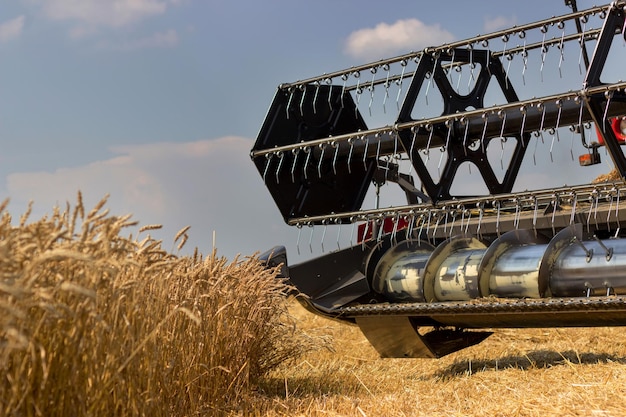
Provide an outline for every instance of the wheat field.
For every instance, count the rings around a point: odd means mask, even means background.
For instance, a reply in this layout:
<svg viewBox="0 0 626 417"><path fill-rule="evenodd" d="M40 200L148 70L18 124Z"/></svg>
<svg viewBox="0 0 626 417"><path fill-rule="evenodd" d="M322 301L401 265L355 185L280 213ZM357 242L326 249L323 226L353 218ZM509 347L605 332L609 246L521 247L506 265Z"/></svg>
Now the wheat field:
<svg viewBox="0 0 626 417"><path fill-rule="evenodd" d="M277 270L266 270L255 256L229 261L218 256L215 249L209 254L178 255L190 232L186 227L173 237L175 252L166 251L149 233L159 225L142 226L136 236L127 232L135 223L130 216L112 216L105 208L106 199L87 211L79 194L75 205L54 209L49 216L31 221L28 212L13 220L2 203L0 212L0 416L504 416L626 416L626 328L500 330L480 344L440 359L380 359L356 327L312 315L286 294L292 289L276 277Z"/></svg>
<svg viewBox="0 0 626 417"><path fill-rule="evenodd" d="M381 359L356 327L342 324L313 315L294 303L291 309L301 329L313 335L330 337L332 350L322 349L308 353L290 365L285 364L276 369L263 381L257 415L272 416L573 416L626 416L626 328L607 328L498 330L482 343L439 359Z"/></svg>
<svg viewBox="0 0 626 417"><path fill-rule="evenodd" d="M290 289L254 257L229 262L217 256L215 250L208 255L177 256L162 249L161 242L150 237L149 231L160 226L148 225L141 228L138 236L122 236L128 227L134 225L129 216L112 216L104 209L105 199L89 211L85 211L80 193L75 207L57 208L49 216L29 222L27 211L15 225L3 204L0 208L0 347L0 416L152 416L219 415L238 410L262 376L286 359L298 356L310 343L296 334L293 321L289 318L284 293ZM186 239L187 230L183 229L173 239L179 250Z"/></svg>

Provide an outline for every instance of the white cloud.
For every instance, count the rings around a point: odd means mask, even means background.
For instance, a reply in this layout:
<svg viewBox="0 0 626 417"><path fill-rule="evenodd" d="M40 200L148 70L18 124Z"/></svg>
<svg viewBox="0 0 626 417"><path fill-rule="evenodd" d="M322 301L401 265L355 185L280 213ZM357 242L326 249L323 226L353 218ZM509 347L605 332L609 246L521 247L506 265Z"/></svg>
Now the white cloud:
<svg viewBox="0 0 626 417"><path fill-rule="evenodd" d="M392 24L380 23L373 28L360 29L350 34L345 42L345 52L356 58L374 59L412 50L419 50L429 46L434 46L453 41L454 37L451 33L441 28L440 24L427 25L415 18L400 20Z"/></svg>
<svg viewBox="0 0 626 417"><path fill-rule="evenodd" d="M498 16L496 17L487 17L485 18L483 27L486 32L492 32L497 30L511 27L515 25L517 20L515 16L508 17L502 16Z"/></svg>
<svg viewBox="0 0 626 417"><path fill-rule="evenodd" d="M42 8L47 17L54 20L72 20L88 27L110 26L115 27L123 26L140 20L144 18L164 13L169 2L162 0L35 0Z"/></svg>
<svg viewBox="0 0 626 417"><path fill-rule="evenodd" d="M125 27L148 18L165 14L169 6L179 6L187 0L22 0L39 7L45 17L52 20L71 22L74 26L68 31L71 38L81 38L98 32L104 28L116 28Z"/></svg>
<svg viewBox="0 0 626 417"><path fill-rule="evenodd" d="M149 36L136 39L117 44L109 42L104 42L100 43L100 47L108 49L113 49L117 50L130 51L149 48L170 48L176 46L179 42L179 37L176 30L171 29L165 32L159 32Z"/></svg>
<svg viewBox="0 0 626 417"><path fill-rule="evenodd" d="M21 35L24 25L25 18L24 14L13 19L0 23L0 42L7 42L14 39L19 37Z"/></svg>
<svg viewBox="0 0 626 417"><path fill-rule="evenodd" d="M175 233L186 225L191 225L190 238L186 246L188 253L196 245L202 253L209 253L212 247L212 232L216 232L218 254L231 258L237 254L248 255L268 249L277 244L293 244L295 230L285 225L248 154L253 144L251 140L238 137L226 137L218 139L181 143L162 143L114 147L112 151L118 154L112 158L76 167L59 169L53 172L28 172L11 174L6 181L15 218L23 211L28 201L33 200L35 204L34 216L40 216L51 211L53 206L75 201L77 191L81 189L87 207L92 206L107 193L111 196L106 207L118 215L131 213L142 224L160 223L166 227L161 231L150 232L154 236L164 240L164 247L170 250Z"/></svg>

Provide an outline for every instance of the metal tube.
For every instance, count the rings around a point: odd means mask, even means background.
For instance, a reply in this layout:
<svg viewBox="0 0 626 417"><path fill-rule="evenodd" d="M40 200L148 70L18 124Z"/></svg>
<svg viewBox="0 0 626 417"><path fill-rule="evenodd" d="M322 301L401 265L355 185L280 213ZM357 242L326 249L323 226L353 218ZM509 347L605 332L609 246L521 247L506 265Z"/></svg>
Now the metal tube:
<svg viewBox="0 0 626 417"><path fill-rule="evenodd" d="M526 100L422 120L413 121L356 132L271 148L252 151L250 157L255 158L279 152L288 152L305 148L315 149L322 145L328 145L333 142L342 147L338 155L343 156L348 154L350 147L347 143L351 139L353 152L362 156L367 141L381 141L379 156L390 155L396 149L395 142L396 135L414 128L416 133L415 149L424 149L429 143L431 148L442 146L446 141L447 128L441 129L430 138L426 125L437 126L452 123L453 138L465 137L465 125L460 121L463 117L469 125L467 137L471 139L482 139L485 122L483 115L487 115L487 128L484 138L499 137L501 133L505 136L519 135L522 122L522 113L519 108L528 108L523 131L529 132L557 127L556 122L563 126L594 120L587 107L583 109L581 121L579 117L580 104L575 102L577 98L583 100L588 96L613 92L617 94L626 89L626 81L614 84L577 91ZM626 114L626 102L614 100L606 112L607 118ZM377 147L368 150L367 157L375 156ZM545 108L545 116L541 110L533 109L540 102ZM560 112L557 100L561 104ZM503 119L506 121L502 130Z"/></svg>
<svg viewBox="0 0 626 417"><path fill-rule="evenodd" d="M535 22L497 31L489 34L477 36L463 40L446 44L436 47L431 47L419 52L411 52L391 58L353 67L346 69L329 73L295 82L282 84L278 87L282 89L296 88L300 86L315 83L322 83L326 80L363 71L375 67L392 64L412 59L424 53L435 53L438 51L445 51L456 48L464 47L508 35L512 35L517 33L555 24L562 21L567 21L589 15L592 15L606 10L606 6L600 6L559 16L555 16ZM617 6L623 5L623 2L617 2Z"/></svg>
<svg viewBox="0 0 626 417"><path fill-rule="evenodd" d="M598 296L610 294L622 295L626 293L626 239L612 239L604 241L605 246L614 250L611 257L606 256L606 251L601 244L595 241L584 241L585 246L592 254L591 258L579 245L570 245L562 251L553 266L552 274L550 278L550 286L554 297L587 296Z"/></svg>
<svg viewBox="0 0 626 417"><path fill-rule="evenodd" d="M468 238L458 237L444 243L433 251L430 257L426 251L401 253L397 251L387 259L383 267L377 267L377 274L374 284L376 290L389 298L390 302L429 302L466 301L487 296L495 296L501 298L544 298L541 280L542 263L550 244L535 244L516 246L507 246L496 241L495 245L503 245L503 251L498 254L488 276L480 275L481 260L487 251L469 243ZM547 267L549 271L549 289L552 297L578 297L626 294L626 239L612 239L604 242L584 241L584 251L573 238L566 241L566 245L558 251ZM489 280L489 294L481 294L479 288L487 288L478 282L479 278ZM608 257L607 248L611 249ZM564 239L558 236L554 239Z"/></svg>

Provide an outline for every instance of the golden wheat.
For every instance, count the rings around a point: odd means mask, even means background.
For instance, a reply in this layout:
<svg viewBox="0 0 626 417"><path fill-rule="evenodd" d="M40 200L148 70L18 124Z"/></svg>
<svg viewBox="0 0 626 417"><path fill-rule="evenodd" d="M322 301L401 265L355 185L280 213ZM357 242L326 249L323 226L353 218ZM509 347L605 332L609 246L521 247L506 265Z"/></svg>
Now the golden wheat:
<svg viewBox="0 0 626 417"><path fill-rule="evenodd" d="M132 222L129 216L110 216L104 208L106 198L99 202L86 216L80 193L77 205L62 212L57 207L49 217L28 223L31 207L14 227L3 203L0 218L0 416L122 416L211 415L237 410L262 375L308 347L307 342L296 334L288 319L284 295L288 287L253 257L229 262L213 253L204 258L196 251L192 257L177 257L163 250L159 241L146 237L140 241L120 235ZM148 224L141 231L155 228ZM188 232L186 227L176 238Z"/></svg>

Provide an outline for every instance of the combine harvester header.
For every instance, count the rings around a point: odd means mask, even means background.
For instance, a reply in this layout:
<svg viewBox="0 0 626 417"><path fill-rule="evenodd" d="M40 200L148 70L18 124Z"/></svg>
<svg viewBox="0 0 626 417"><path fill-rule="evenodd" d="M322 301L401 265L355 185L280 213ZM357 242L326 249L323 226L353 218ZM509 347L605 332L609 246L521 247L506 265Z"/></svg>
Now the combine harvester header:
<svg viewBox="0 0 626 417"><path fill-rule="evenodd" d="M296 251L321 239L322 256L289 266L285 247L276 247L262 256L272 265L283 264L283 273L302 294L301 301L314 313L356 324L383 357L439 357L483 341L493 328L626 326L626 238L620 224L626 224L626 158L622 149L626 135L626 83L618 79L626 67L625 1L580 11L570 0L571 13L303 80L280 85L250 155L286 223L299 229ZM594 165L600 164L603 153L618 175L611 181L592 183ZM545 168L544 178L551 178L560 185L553 187L521 181ZM382 205L382 196L393 187L405 200ZM370 208L365 201L373 192L375 202ZM578 178L587 178L580 184L572 184Z"/></svg>

